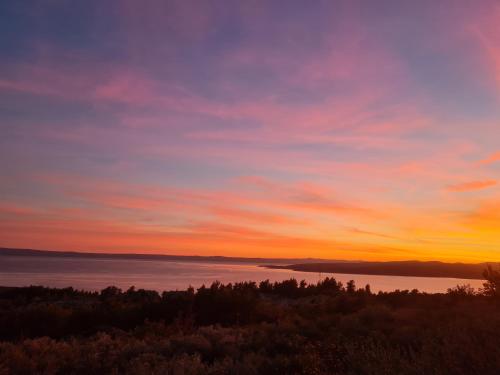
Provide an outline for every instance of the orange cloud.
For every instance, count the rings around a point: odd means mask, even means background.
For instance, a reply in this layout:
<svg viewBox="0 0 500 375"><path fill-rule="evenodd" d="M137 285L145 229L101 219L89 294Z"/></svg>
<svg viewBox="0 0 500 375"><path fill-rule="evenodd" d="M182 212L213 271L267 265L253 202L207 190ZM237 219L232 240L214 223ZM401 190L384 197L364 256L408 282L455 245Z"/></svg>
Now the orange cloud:
<svg viewBox="0 0 500 375"><path fill-rule="evenodd" d="M498 231L500 228L500 200L490 200L488 201L481 202L477 208L465 216L465 223L476 230L484 232L484 231L493 233L498 241Z"/></svg>
<svg viewBox="0 0 500 375"><path fill-rule="evenodd" d="M475 181L463 183L458 184L450 185L446 188L448 191L457 192L465 192L485 189L488 188L495 186L498 182L494 180L485 180L483 181Z"/></svg>
<svg viewBox="0 0 500 375"><path fill-rule="evenodd" d="M479 161L479 164L490 164L500 161L500 151L492 154L486 158Z"/></svg>
<svg viewBox="0 0 500 375"><path fill-rule="evenodd" d="M389 239L400 239L400 238L393 236L381 233L363 230L358 228L347 228L347 231L351 233L362 235L366 235L384 238Z"/></svg>
<svg viewBox="0 0 500 375"><path fill-rule="evenodd" d="M238 209L221 207L215 207L212 211L216 216L224 220L230 221L234 220L241 221L258 224L270 224L274 225L281 224L303 224L307 221L296 219L283 215L267 213L259 211Z"/></svg>

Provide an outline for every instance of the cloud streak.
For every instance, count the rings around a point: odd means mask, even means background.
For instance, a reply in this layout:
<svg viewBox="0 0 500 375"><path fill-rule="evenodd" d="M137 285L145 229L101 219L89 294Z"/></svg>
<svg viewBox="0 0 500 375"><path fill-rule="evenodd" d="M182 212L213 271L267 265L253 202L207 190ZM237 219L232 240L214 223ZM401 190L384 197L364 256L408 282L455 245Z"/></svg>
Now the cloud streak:
<svg viewBox="0 0 500 375"><path fill-rule="evenodd" d="M485 180L483 181L474 181L455 184L447 186L447 190L453 192L466 192L480 190L489 188L493 187L497 185L497 181L493 180Z"/></svg>

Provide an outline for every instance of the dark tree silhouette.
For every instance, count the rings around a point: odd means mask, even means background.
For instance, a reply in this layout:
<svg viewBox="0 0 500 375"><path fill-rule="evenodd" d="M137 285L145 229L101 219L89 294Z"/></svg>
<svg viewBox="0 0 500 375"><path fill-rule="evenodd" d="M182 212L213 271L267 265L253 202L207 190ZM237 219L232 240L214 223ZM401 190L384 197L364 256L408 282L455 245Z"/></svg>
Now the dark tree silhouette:
<svg viewBox="0 0 500 375"><path fill-rule="evenodd" d="M124 291L111 287L95 292L37 287L16 288L0 287L0 374L161 374L218 375L222 374L269 375L276 373L314 375L338 374L349 375L451 374L458 375L500 375L500 320L498 300L490 297L500 295L500 271L489 267L485 271L486 285L479 294L467 285L450 289L448 293L430 294L406 290L371 293L369 285L358 289L352 281L344 286L331 277L312 284L292 279L279 282L242 282L231 284L215 283L195 289L191 287L185 291L166 291L160 295L155 291L132 288Z"/></svg>
<svg viewBox="0 0 500 375"><path fill-rule="evenodd" d="M484 286L483 293L486 295L496 297L500 297L500 271L493 269L489 264L486 269L483 273L484 279L487 281L482 285Z"/></svg>

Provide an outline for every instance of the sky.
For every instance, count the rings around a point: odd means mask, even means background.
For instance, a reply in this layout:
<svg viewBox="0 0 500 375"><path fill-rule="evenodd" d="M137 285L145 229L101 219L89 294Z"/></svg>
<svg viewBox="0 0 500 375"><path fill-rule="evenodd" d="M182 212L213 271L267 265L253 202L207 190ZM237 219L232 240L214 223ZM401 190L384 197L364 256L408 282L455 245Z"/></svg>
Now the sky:
<svg viewBox="0 0 500 375"><path fill-rule="evenodd" d="M6 1L0 2L0 246L7 247L102 252L380 260L500 261L500 20L500 4L496 1L223 1Z"/></svg>

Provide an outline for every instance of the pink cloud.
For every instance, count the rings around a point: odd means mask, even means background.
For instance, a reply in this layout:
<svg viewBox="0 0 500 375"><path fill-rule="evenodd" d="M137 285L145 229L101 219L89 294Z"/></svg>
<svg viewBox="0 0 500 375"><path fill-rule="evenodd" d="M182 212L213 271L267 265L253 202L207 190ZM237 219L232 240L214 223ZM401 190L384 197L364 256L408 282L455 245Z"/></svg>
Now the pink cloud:
<svg viewBox="0 0 500 375"><path fill-rule="evenodd" d="M500 49L499 45L500 39L500 32L498 29L498 24L500 21L500 7L497 3L493 3L493 5L488 8L488 12L479 13L474 19L469 20L468 28L473 37L475 37L482 54L485 71L490 77L492 77L497 89L500 90Z"/></svg>
<svg viewBox="0 0 500 375"><path fill-rule="evenodd" d="M5 201L0 201L0 214L7 215L29 215L36 214L40 211L38 211L32 207L28 206Z"/></svg>

